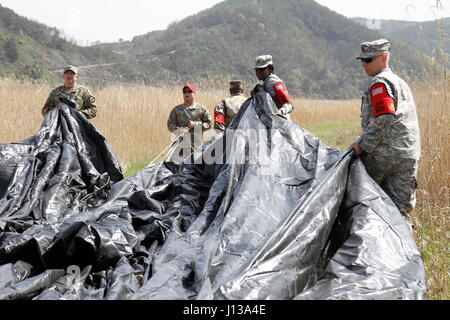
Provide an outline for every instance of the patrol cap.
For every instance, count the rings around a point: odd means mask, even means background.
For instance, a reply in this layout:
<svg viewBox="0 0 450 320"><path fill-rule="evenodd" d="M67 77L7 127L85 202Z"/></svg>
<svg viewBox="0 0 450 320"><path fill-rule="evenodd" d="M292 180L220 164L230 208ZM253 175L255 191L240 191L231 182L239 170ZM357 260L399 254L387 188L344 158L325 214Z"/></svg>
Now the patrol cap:
<svg viewBox="0 0 450 320"><path fill-rule="evenodd" d="M188 84L183 87L183 91L188 90L193 91L191 92L196 93L197 89L194 85L190 84Z"/></svg>
<svg viewBox="0 0 450 320"><path fill-rule="evenodd" d="M244 89L244 82L240 80L232 80L230 83L230 89Z"/></svg>
<svg viewBox="0 0 450 320"><path fill-rule="evenodd" d="M389 52L390 50L390 42L386 39L381 39L370 42L365 42L361 44L361 52L358 58L356 59L361 59L370 58L374 56L377 52Z"/></svg>
<svg viewBox="0 0 450 320"><path fill-rule="evenodd" d="M263 55L256 58L256 64L255 69L265 68L269 66L269 65L273 65L273 60L271 55Z"/></svg>
<svg viewBox="0 0 450 320"><path fill-rule="evenodd" d="M62 73L66 73L67 71L71 71L76 74L78 74L78 68L74 66L70 65L69 65L64 68L64 72Z"/></svg>

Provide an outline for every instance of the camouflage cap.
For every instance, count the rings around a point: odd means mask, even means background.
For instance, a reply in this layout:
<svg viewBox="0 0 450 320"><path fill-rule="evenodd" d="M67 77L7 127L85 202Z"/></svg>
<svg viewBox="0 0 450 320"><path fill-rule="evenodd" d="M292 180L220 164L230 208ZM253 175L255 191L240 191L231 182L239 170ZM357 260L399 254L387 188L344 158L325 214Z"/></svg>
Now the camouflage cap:
<svg viewBox="0 0 450 320"><path fill-rule="evenodd" d="M244 89L244 82L240 80L234 80L230 82L230 89Z"/></svg>
<svg viewBox="0 0 450 320"><path fill-rule="evenodd" d="M270 65L273 65L273 60L271 55L263 55L256 58L256 64L255 69L264 68L265 68Z"/></svg>
<svg viewBox="0 0 450 320"><path fill-rule="evenodd" d="M74 66L70 65L68 66L67 66L62 70L64 70L63 73L66 73L67 71L71 71L76 74L78 74L78 68Z"/></svg>
<svg viewBox="0 0 450 320"><path fill-rule="evenodd" d="M370 58L374 56L377 52L389 52L390 50L390 42L386 39L381 39L370 42L365 42L361 44L361 52L358 58L356 59L361 59Z"/></svg>

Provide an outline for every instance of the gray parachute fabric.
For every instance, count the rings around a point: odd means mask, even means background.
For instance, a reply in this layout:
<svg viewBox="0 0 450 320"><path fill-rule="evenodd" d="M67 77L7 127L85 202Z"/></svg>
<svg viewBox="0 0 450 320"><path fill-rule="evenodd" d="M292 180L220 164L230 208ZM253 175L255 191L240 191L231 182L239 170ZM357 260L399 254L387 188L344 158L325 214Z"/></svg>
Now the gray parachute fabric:
<svg viewBox="0 0 450 320"><path fill-rule="evenodd" d="M391 200L367 174L360 160L351 154L328 147L316 137L293 123L274 115L275 106L270 97L259 87L252 98L244 104L226 134L204 145L180 166L170 163L154 164L130 178L122 179L120 166L104 139L82 115L67 106L49 113L37 135L21 144L0 144L0 299L422 299L426 288L423 262L408 226ZM210 161L211 157L222 160L222 164Z"/></svg>

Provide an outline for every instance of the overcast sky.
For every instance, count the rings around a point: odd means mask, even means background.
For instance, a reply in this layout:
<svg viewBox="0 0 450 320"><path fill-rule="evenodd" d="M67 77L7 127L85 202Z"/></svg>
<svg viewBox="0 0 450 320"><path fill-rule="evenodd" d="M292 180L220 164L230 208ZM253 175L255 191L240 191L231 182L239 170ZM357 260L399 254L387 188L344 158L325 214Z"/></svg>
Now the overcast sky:
<svg viewBox="0 0 450 320"><path fill-rule="evenodd" d="M19 14L53 27L57 27L70 37L82 44L92 43L96 41L108 42L120 39L131 40L134 36L144 34L151 31L165 29L169 23L180 20L186 17L213 6L224 0L198 0L192 1L170 0L159 1L153 0L73 0L65 2L60 0L0 0L0 4L13 10ZM343 15L350 17L357 16L376 19L393 19L423 21L450 16L449 0L442 0L443 10L436 10L436 0L372 0L368 1L358 0L315 0L318 2Z"/></svg>

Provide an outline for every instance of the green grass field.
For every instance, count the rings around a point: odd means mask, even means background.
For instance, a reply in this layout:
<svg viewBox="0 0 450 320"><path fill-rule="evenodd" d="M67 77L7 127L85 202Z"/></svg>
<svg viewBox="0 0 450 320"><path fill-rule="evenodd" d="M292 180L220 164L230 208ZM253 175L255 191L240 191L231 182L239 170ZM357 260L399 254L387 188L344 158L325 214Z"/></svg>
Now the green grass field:
<svg viewBox="0 0 450 320"><path fill-rule="evenodd" d="M360 133L361 131L359 122L331 121L324 121L304 127L306 129L321 139L323 142L332 147L343 150L347 149L348 147Z"/></svg>
<svg viewBox="0 0 450 320"><path fill-rule="evenodd" d="M417 203L418 205L411 215L415 226L414 235L419 249L422 254L426 268L427 284L428 289L426 298L433 300L446 300L450 299L449 266L450 260L448 252L448 234L449 226L448 219L450 212L450 208L438 208L428 207L424 204Z"/></svg>
<svg viewBox="0 0 450 320"><path fill-rule="evenodd" d="M133 163L126 167L125 171L124 172L124 177L126 178L134 175L145 168L148 164L149 163L143 162L135 162L137 163Z"/></svg>

